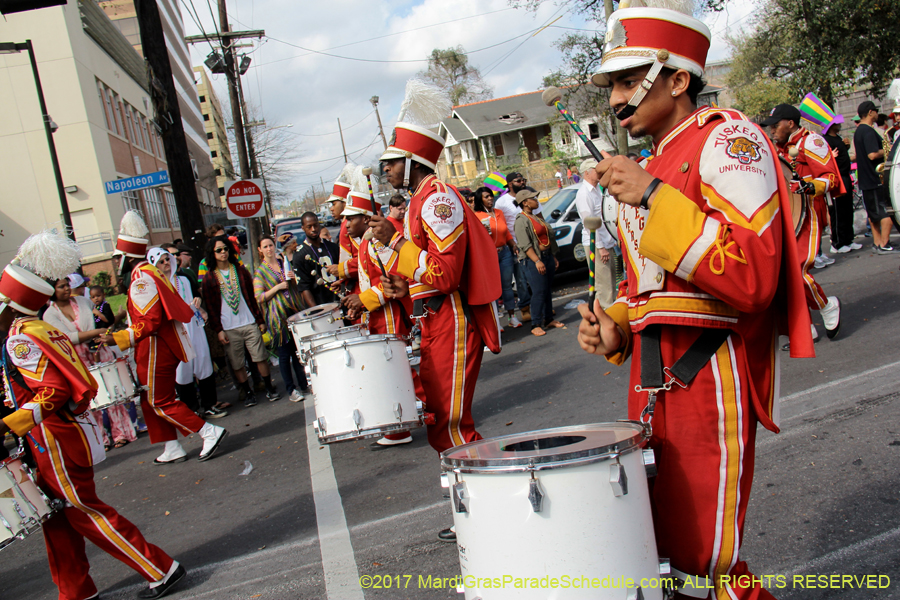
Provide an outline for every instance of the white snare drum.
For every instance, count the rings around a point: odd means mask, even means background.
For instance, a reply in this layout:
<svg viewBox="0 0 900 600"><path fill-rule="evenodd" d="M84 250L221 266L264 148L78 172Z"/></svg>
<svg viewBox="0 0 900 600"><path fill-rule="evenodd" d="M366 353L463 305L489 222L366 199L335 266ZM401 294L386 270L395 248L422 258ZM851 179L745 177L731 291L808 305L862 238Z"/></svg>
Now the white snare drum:
<svg viewBox="0 0 900 600"><path fill-rule="evenodd" d="M605 189L602 196L601 215L604 225L613 238L618 242L617 220L618 214L618 202Z"/></svg>
<svg viewBox="0 0 900 600"><path fill-rule="evenodd" d="M35 483L28 468L16 456L0 461L0 550L15 541L20 540L40 528L42 522L54 512L55 508L51 508L52 504L59 503L50 500Z"/></svg>
<svg viewBox="0 0 900 600"><path fill-rule="evenodd" d="M307 358L313 348L336 341L368 336L368 329L362 325L354 325L347 327L343 327L334 330L313 334L302 338L296 342L298 356L301 363L305 365L307 361Z"/></svg>
<svg viewBox="0 0 900 600"><path fill-rule="evenodd" d="M315 392L316 421L315 426L320 442L325 443L379 437L389 433L405 431L422 426L423 411L415 396L414 387L404 339L394 335L370 335L353 339L333 342L315 347L309 356L307 373Z"/></svg>
<svg viewBox="0 0 900 600"><path fill-rule="evenodd" d="M136 371L132 366L130 358L123 357L110 362L96 365L88 369L98 384L98 391L96 396L91 402L90 406L91 410L100 410L127 401L139 395L141 388L136 378Z"/></svg>
<svg viewBox="0 0 900 600"><path fill-rule="evenodd" d="M635 422L617 422L557 428L481 440L452 448L442 453L442 467L450 487L465 598L536 600L557 599L624 600L630 598L661 599L660 580L661 563L657 555L642 447L647 443L641 425ZM579 583L584 578L619 582L633 579L635 586L561 587L554 589L516 589L512 583L498 589L480 588L477 579L498 578L507 575L516 578L571 578Z"/></svg>
<svg viewBox="0 0 900 600"><path fill-rule="evenodd" d="M329 303L312 307L293 315L286 320L298 349L302 338L319 333L336 330L344 327L339 303Z"/></svg>

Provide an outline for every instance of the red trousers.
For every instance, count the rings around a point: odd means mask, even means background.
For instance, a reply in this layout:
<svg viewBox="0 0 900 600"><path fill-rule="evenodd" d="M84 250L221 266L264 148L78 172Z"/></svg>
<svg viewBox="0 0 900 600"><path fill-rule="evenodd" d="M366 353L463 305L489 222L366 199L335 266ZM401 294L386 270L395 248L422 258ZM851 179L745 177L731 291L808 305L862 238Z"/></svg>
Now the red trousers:
<svg viewBox="0 0 900 600"><path fill-rule="evenodd" d="M198 432L206 423L175 396L175 375L177 366L180 362L164 342L155 336L150 336L138 344L135 354L139 382L148 388L140 393L142 410L152 444L176 440L178 430L185 436Z"/></svg>
<svg viewBox="0 0 900 600"><path fill-rule="evenodd" d="M156 546L148 543L138 529L114 509L100 500L96 494L92 468L77 465L62 448L59 440L43 428L39 441L46 451L42 453L35 448L33 453L39 470L39 484L50 497L68 501L72 505L55 514L42 525L52 578L59 590L59 600L85 600L98 592L89 574L89 565L85 551L85 538L136 571L149 582L161 581L173 565L173 559Z"/></svg>
<svg viewBox="0 0 900 600"><path fill-rule="evenodd" d="M428 437L430 445L439 452L464 443L480 440L482 436L475 430L471 407L484 350L484 345L481 336L472 324L466 320L459 292L447 296L439 309L422 320L422 332L420 374L427 403L427 410L435 414L436 424L428 426Z"/></svg>
<svg viewBox="0 0 900 600"><path fill-rule="evenodd" d="M753 476L757 419L752 408L747 355L739 337L732 334L685 390L678 387L658 395L650 445L655 452L659 475L650 480L651 504L659 556L670 557L672 567L691 575L710 577L715 588L710 597L720 600L766 600L774 597L761 586L749 587L735 583L737 576L749 574L746 564L737 558L743 536L744 522ZM661 352L664 366L672 366L701 332L698 328L667 326L662 329ZM631 391L629 398L629 417L636 420L647 403L647 394ZM640 337L637 333L632 361L631 388L640 382ZM762 378L763 388L771 383L774 373L754 373ZM751 582L753 578L742 578L741 583Z"/></svg>
<svg viewBox="0 0 900 600"><path fill-rule="evenodd" d="M815 280L810 272L816 256L819 252L821 241L821 228L826 222L823 212L827 213L824 199L818 198L812 202L797 237L797 247L801 262L801 268L804 284L804 288L808 306L812 310L821 310L828 302L827 297L823 289Z"/></svg>

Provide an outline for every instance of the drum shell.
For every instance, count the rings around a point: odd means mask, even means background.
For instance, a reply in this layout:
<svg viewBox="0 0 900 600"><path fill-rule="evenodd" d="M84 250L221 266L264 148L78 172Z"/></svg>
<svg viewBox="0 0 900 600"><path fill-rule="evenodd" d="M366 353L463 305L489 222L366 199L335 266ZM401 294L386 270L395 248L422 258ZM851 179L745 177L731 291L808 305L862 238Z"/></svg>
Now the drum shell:
<svg viewBox="0 0 900 600"><path fill-rule="evenodd" d="M480 469L462 471L457 469L449 473L450 484L464 482L467 499L467 512L453 512L466 600L547 599L621 600L628 597L624 582L631 578L636 588L645 577L656 585L641 585L644 599L661 600L659 563L652 521L646 471L639 446L616 455L558 464L544 463L533 473L543 495L540 512L535 512L529 499L532 473L526 470ZM610 581L609 587L516 589L511 583L504 587L467 587L478 578L497 578L505 575L518 578L593 579ZM610 481L610 469L618 461L627 475L628 494L616 497Z"/></svg>
<svg viewBox="0 0 900 600"><path fill-rule="evenodd" d="M368 330L359 324L347 327L343 327L306 336L300 339L297 343L297 352L299 360L303 365L307 364L307 358L313 348L337 341L368 336Z"/></svg>
<svg viewBox="0 0 900 600"><path fill-rule="evenodd" d="M618 209L618 202L605 189L602 194L601 215L604 225L615 241L618 242L618 231L617 227Z"/></svg>
<svg viewBox="0 0 900 600"><path fill-rule="evenodd" d="M21 460L17 458L8 458L0 463L0 518L0 549L11 543L18 537L22 538L39 528L41 522L54 512L49 506L49 500L36 484L26 470ZM24 520L18 512L25 514Z"/></svg>
<svg viewBox="0 0 900 600"><path fill-rule="evenodd" d="M371 335L326 344L313 349L308 364L307 375L315 391L316 423L320 442L327 443L381 436L387 433L405 431L422 425L421 409L417 405L411 371L404 341L396 335ZM394 413L395 404L400 404L400 417ZM354 419L355 410L360 415L358 427Z"/></svg>
<svg viewBox="0 0 900 600"><path fill-rule="evenodd" d="M110 406L124 402L139 395L140 389L134 378L135 371L130 364L130 358L118 358L117 360L92 366L89 371L98 384L97 394L90 404L91 410L101 410Z"/></svg>
<svg viewBox="0 0 900 600"><path fill-rule="evenodd" d="M295 314L286 320L297 347L299 348L302 338L324 332L336 330L345 327L341 316L340 305L336 303L329 303L310 308Z"/></svg>

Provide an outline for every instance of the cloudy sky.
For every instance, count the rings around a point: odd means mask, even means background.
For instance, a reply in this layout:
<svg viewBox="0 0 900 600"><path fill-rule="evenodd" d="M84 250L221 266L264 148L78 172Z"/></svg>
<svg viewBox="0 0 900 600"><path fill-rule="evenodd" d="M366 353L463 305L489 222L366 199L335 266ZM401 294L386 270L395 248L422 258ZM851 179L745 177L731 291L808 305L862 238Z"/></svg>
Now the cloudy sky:
<svg viewBox="0 0 900 600"><path fill-rule="evenodd" d="M547 0L535 11L512 8L508 0L398 0L390 3L367 0L334 0L323 2L280 0L228 0L229 19L233 30L264 29L268 38L242 50L254 61L242 81L248 102L259 107L268 126L292 124L287 137L297 143L298 157L289 166L294 197L298 197L323 178L328 188L344 163L336 120L340 118L348 154L356 163L371 163L383 149L369 97L380 96L379 111L388 138L399 109L406 80L427 67L426 58L433 49L462 45L470 54L470 63L478 67L498 98L537 89L544 75L560 66L560 54L552 44L567 31L596 28L594 23L586 22L575 10L577 3ZM732 0L727 11L705 18L713 31L710 61L727 57L726 32L736 32L748 24L756 1ZM187 35L215 31L211 14L216 8L205 0L182 0L181 7ZM208 44L195 44L191 48L194 64L200 64L210 51ZM211 76L224 106L228 98L224 75Z"/></svg>

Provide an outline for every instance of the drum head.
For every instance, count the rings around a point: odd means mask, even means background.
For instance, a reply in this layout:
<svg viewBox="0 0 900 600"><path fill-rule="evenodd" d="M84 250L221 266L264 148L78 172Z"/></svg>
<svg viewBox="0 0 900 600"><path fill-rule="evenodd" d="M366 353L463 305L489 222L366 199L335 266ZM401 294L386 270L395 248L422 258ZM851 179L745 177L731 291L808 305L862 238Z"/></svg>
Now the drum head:
<svg viewBox="0 0 900 600"><path fill-rule="evenodd" d="M603 198L601 208L601 217L607 230L618 243L617 219L618 211L618 202L605 190L603 190Z"/></svg>
<svg viewBox="0 0 900 600"><path fill-rule="evenodd" d="M599 460L639 448L645 443L642 426L635 422L616 422L564 427L521 433L481 440L452 448L442 453L442 467L446 470L459 470L464 472L519 471L528 470L533 467L542 468L553 468L554 463L563 466L565 462L595 459Z"/></svg>
<svg viewBox="0 0 900 600"><path fill-rule="evenodd" d="M289 322L303 321L329 314L340 308L338 303L328 303L326 304L318 305L307 309L293 315L286 320Z"/></svg>

